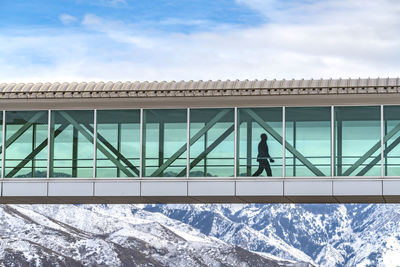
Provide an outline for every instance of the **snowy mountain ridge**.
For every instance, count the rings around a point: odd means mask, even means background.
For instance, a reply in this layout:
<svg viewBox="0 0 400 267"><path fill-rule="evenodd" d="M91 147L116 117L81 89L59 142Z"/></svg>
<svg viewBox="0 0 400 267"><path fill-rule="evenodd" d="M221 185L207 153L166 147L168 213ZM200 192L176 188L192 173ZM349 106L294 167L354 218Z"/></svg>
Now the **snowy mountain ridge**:
<svg viewBox="0 0 400 267"><path fill-rule="evenodd" d="M83 266L87 265L106 266L262 266L310 266L305 263L280 259L266 253L257 253L246 250L238 246L229 244L214 237L207 236L191 226L169 218L159 213L148 212L132 205L1 205L0 210L1 223L0 232L1 239L0 246L0 266L47 266L51 265L62 266Z"/></svg>
<svg viewBox="0 0 400 267"><path fill-rule="evenodd" d="M238 245L246 249L254 251L266 252L287 259L310 262L323 266L400 266L400 209L399 205L384 204L364 205L350 204L346 205L330 204L268 204L264 205L258 204L241 205L237 204L223 205L203 205L148 205L143 208L148 211L159 212L197 228L204 234L214 236L228 243Z"/></svg>
<svg viewBox="0 0 400 267"><path fill-rule="evenodd" d="M200 204L173 205L0 205L0 266L22 266L27 263L33 266L53 265L62 266L102 265L107 266L305 266L400 266L400 208L396 205L356 205L316 204L312 205L278 204L226 204L222 205Z"/></svg>

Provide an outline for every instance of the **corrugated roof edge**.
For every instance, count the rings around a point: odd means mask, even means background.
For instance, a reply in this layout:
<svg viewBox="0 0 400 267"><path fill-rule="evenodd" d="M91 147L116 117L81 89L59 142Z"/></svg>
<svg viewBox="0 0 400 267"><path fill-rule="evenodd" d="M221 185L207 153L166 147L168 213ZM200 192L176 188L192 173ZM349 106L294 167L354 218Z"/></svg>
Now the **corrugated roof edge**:
<svg viewBox="0 0 400 267"><path fill-rule="evenodd" d="M112 82L52 83L0 83L0 98L5 99L38 98L86 98L131 97L168 97L191 96L225 96L258 95L280 95L335 94L354 94L377 93L399 93L400 78L380 78L350 79L336 79L284 80L250 80L202 81L195 81L147 82Z"/></svg>

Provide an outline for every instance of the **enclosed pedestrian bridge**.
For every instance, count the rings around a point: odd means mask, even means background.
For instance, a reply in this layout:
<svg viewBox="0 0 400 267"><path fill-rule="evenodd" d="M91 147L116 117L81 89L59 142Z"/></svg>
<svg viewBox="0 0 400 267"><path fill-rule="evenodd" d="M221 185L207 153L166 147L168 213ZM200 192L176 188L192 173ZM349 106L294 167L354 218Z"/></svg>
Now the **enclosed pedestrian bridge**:
<svg viewBox="0 0 400 267"><path fill-rule="evenodd" d="M231 203L306 202L400 202L400 79L379 79L293 80L168 82L0 84L1 188L0 203L178 203L227 202ZM266 134L268 140L259 142L261 134ZM257 170L262 171L261 176L253 176ZM266 170L270 169L272 176L267 177Z"/></svg>

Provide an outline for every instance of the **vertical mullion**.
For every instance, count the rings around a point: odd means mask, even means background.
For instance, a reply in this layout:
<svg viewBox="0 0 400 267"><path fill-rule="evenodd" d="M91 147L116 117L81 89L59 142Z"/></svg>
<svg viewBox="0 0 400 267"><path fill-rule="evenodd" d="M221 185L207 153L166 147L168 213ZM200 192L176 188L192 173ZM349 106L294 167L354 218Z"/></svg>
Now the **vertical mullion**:
<svg viewBox="0 0 400 267"><path fill-rule="evenodd" d="M285 107L282 107L282 130L283 128L282 135L282 146L283 150L282 157L282 177L284 177L286 176L285 169L286 168L285 163L286 158L285 151L285 147L286 139L285 135L286 131L286 122L285 115L286 117L285 111L286 113Z"/></svg>
<svg viewBox="0 0 400 267"><path fill-rule="evenodd" d="M333 178L335 171L335 148L334 143L335 139L334 132L335 134L334 123L334 106L331 106L331 175Z"/></svg>
<svg viewBox="0 0 400 267"><path fill-rule="evenodd" d="M187 152L186 169L186 178L189 178L190 170L190 108L187 108L187 144Z"/></svg>
<svg viewBox="0 0 400 267"><path fill-rule="evenodd" d="M336 169L337 167L336 174L338 176L342 176L343 174L342 170L343 158L343 152L342 148L343 138L343 127L342 129L343 123L343 119L341 118L339 118L337 122L335 120L335 125L337 125L337 130L335 131L336 135L336 141L337 145L335 146L336 152L335 150L335 155L337 152L337 157L335 157L336 161Z"/></svg>
<svg viewBox="0 0 400 267"><path fill-rule="evenodd" d="M122 128L121 123L118 122L117 127L117 148L118 152L121 152L121 137L122 139L121 134ZM117 177L120 177L121 173L120 175L120 169L121 168L117 167ZM117 157L117 161L120 162L121 160L121 159L118 155Z"/></svg>
<svg viewBox="0 0 400 267"><path fill-rule="evenodd" d="M72 177L76 178L78 175L78 143L79 133L77 128L75 127L73 127L72 138Z"/></svg>
<svg viewBox="0 0 400 267"><path fill-rule="evenodd" d="M54 111L49 110L48 125L48 176L49 178L53 176L54 176L54 160L55 162L54 155L54 148L55 144L54 133L54 125L55 127L54 121L55 123L54 116Z"/></svg>
<svg viewBox="0 0 400 267"><path fill-rule="evenodd" d="M93 139L93 177L91 178L95 178L96 176L96 167L97 149L97 109L94 109L94 125L93 130L94 128Z"/></svg>
<svg viewBox="0 0 400 267"><path fill-rule="evenodd" d="M47 173L46 177L49 178L50 178L50 155L51 151L50 148L51 142L50 138L51 134L51 112L52 111L48 110L48 125L47 142Z"/></svg>
<svg viewBox="0 0 400 267"><path fill-rule="evenodd" d="M383 130L384 122L383 124L384 118L384 112L383 105L381 105L381 118L380 116L381 122L381 126L380 124L381 132L381 175L383 178L384 174L384 153L383 148L384 144L383 140L384 134L384 128Z"/></svg>
<svg viewBox="0 0 400 267"><path fill-rule="evenodd" d="M32 127L32 143L31 148L34 152L36 145L37 124L33 124ZM31 173L32 177L35 177L35 158L34 156L31 160Z"/></svg>
<svg viewBox="0 0 400 267"><path fill-rule="evenodd" d="M159 133L158 145L159 147L158 152L158 168L162 166L164 162L164 158L165 140L165 123L163 122L159 122L159 128L158 135ZM163 171L160 173L161 177L164 176L164 171Z"/></svg>
<svg viewBox="0 0 400 267"><path fill-rule="evenodd" d="M234 110L234 178L237 178L237 136L238 138L237 129L237 120L238 116L237 111L237 107L235 107Z"/></svg>
<svg viewBox="0 0 400 267"><path fill-rule="evenodd" d="M1 176L2 180L4 178L4 174L5 170L4 171L5 163L5 146L6 144L5 135L6 137L5 133L6 129L5 126L6 112L7 111L3 110L2 119L3 119L2 124L2 147L1 164Z"/></svg>
<svg viewBox="0 0 400 267"><path fill-rule="evenodd" d="M207 175L207 156L205 156L203 160L204 164L203 169L203 174L205 178ZM204 134L204 151L206 151L208 143L208 132L207 130ZM203 124L206 125L206 123Z"/></svg>
<svg viewBox="0 0 400 267"><path fill-rule="evenodd" d="M143 132L143 108L141 108L140 111L140 144L139 167L139 178L142 178L143 174L142 172L143 166Z"/></svg>
<svg viewBox="0 0 400 267"><path fill-rule="evenodd" d="M248 120L246 123L247 130L246 133L246 176L251 176L252 174L252 131L252 124L251 120ZM238 155L238 160L240 161L240 155ZM239 169L240 167L240 162L239 163Z"/></svg>
<svg viewBox="0 0 400 267"><path fill-rule="evenodd" d="M388 141L388 140L385 142L384 143L383 149L384 153L384 176L388 176L388 158L387 151L385 156L385 152L388 146L387 147ZM384 119L384 136L388 135L387 134L388 126L387 120Z"/></svg>
<svg viewBox="0 0 400 267"><path fill-rule="evenodd" d="M293 120L293 134L292 132L293 138L293 146L295 150L296 148L296 137L297 139L296 134L296 120ZM296 176L296 157L297 156L293 155L293 176Z"/></svg>

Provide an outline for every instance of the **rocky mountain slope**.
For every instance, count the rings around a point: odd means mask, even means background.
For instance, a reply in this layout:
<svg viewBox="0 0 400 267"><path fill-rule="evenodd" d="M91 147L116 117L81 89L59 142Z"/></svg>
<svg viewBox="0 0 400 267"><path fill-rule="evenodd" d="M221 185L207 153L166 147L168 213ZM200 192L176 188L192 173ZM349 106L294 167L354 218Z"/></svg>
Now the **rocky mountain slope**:
<svg viewBox="0 0 400 267"><path fill-rule="evenodd" d="M248 250L266 252L288 259L312 262L322 266L400 266L400 206L387 204L377 205L343 205L325 204L301 205L287 204L283 205L271 204L269 205L147 205L143 209L153 212L159 212L169 217L191 225L206 235L216 237L228 243L237 245Z"/></svg>
<svg viewBox="0 0 400 267"><path fill-rule="evenodd" d="M224 205L196 204L198 205L0 205L0 266L29 266L59 265L78 266L85 265L108 266L307 266L313 265L328 266L400 266L400 205L316 205L272 204Z"/></svg>
<svg viewBox="0 0 400 267"><path fill-rule="evenodd" d="M253 252L236 245L229 244L215 237L205 235L195 228L156 212L150 212L133 205L0 205L0 266L136 266L309 266L308 263L280 259L269 254Z"/></svg>

